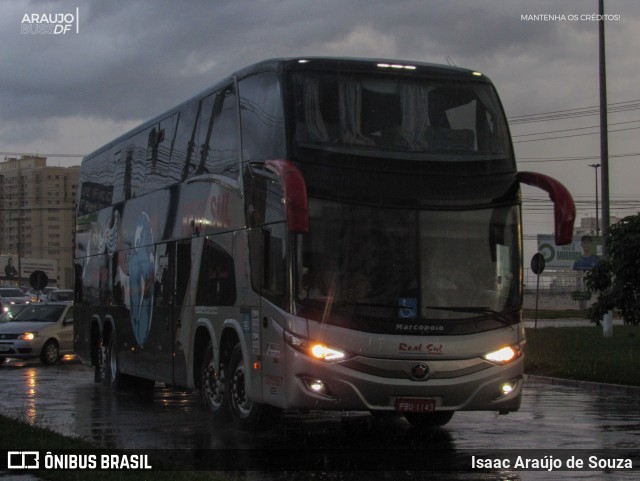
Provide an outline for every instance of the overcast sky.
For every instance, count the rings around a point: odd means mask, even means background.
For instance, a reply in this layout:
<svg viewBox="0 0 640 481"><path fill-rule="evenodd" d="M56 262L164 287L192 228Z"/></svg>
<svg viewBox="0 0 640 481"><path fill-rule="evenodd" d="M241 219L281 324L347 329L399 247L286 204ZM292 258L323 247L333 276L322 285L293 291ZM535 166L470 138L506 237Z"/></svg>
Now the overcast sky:
<svg viewBox="0 0 640 481"><path fill-rule="evenodd" d="M568 186L578 202L578 218L595 215L595 170L588 165L599 162L599 136L597 115L542 121L515 123L521 116L598 106L598 22L590 15L598 13L598 0L395 0L217 0L203 1L102 0L48 1L0 0L0 153L83 154L93 150L132 127L190 97L238 68L270 57L326 55L380 57L454 64L484 72L494 81L510 120L520 170L540 171L554 176ZM606 23L608 102L617 111L609 115L610 182L612 215L630 215L640 210L639 176L640 90L640 0L606 0L606 13L612 15ZM538 202L547 195L525 187L525 237L552 232L550 204ZM25 15L58 14L72 21L66 34L25 33ZM51 158L50 163L79 163L79 159Z"/></svg>

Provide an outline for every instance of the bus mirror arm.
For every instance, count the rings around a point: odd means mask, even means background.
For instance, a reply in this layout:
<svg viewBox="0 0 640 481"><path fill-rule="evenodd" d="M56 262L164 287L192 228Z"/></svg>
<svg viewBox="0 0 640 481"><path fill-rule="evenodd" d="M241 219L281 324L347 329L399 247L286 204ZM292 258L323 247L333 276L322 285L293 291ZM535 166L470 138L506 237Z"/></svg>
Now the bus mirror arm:
<svg viewBox="0 0 640 481"><path fill-rule="evenodd" d="M267 160L265 163L266 167L278 174L281 180L284 192L286 210L287 224L288 229L292 232L299 233L307 233L309 229L309 220L308 201L306 183L302 174L296 165L286 160L280 159L275 160Z"/></svg>
<svg viewBox="0 0 640 481"><path fill-rule="evenodd" d="M576 211L575 204L571 195L563 184L549 176L543 174L530 172L519 172L516 179L521 183L537 187L547 192L554 205L555 244L560 245L566 245L572 242L573 234L573 228L576 215Z"/></svg>

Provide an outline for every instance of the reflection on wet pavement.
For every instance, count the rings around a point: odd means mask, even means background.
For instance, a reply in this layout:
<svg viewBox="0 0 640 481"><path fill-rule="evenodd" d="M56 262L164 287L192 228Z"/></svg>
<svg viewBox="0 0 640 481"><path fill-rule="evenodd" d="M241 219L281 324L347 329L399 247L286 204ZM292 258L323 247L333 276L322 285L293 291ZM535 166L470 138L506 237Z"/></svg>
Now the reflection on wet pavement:
<svg viewBox="0 0 640 481"><path fill-rule="evenodd" d="M0 392L0 412L40 425L48 426L63 434L82 437L102 447L146 449L291 449L294 453L304 449L340 449L378 453L383 447L440 452L444 450L461 453L467 450L506 449L640 449L640 393L593 391L532 381L526 385L521 410L505 417L483 412L458 412L446 428L427 432L414 430L401 418L376 419L367 413L287 413L274 428L258 434L245 433L229 427L214 426L205 410L200 406L197 394L168 388L157 384L152 394L142 398L134 392L113 392L93 382L93 372L74 361L47 367L35 362L12 361L0 368L3 388ZM551 473L526 472L521 475L505 472L498 477L473 477L473 479L554 479ZM601 479L582 471L577 479ZM630 473L618 473L612 479L634 479L623 477ZM569 479L562 471L557 479ZM437 479L472 479L467 476L461 478L455 477Z"/></svg>

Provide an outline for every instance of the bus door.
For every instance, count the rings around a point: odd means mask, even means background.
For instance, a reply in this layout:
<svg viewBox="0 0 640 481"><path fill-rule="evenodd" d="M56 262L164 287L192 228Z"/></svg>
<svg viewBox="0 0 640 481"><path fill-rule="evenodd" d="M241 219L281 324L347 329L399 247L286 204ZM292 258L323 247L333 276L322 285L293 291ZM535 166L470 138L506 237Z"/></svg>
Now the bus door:
<svg viewBox="0 0 640 481"><path fill-rule="evenodd" d="M251 175L244 183L250 193L247 197L249 223L251 227L249 234L251 275L253 288L260 294L260 311L252 314L250 339L247 343L251 356L261 363L261 375L254 378L252 389L254 396L259 397L261 392L265 402L276 406L281 405L280 399L284 398L284 359L283 330L288 301L287 235L286 220L284 209L284 194L280 178L275 172L261 166L252 168Z"/></svg>
<svg viewBox="0 0 640 481"><path fill-rule="evenodd" d="M151 331L147 348L147 354L153 367L155 379L163 382L174 383L174 377L184 377L179 375L175 376L175 370L180 368L177 364L183 364L182 371L185 364L183 352L176 352L176 333L181 323L181 313L191 268L190 240L161 244L156 247L155 260L154 305Z"/></svg>
<svg viewBox="0 0 640 481"><path fill-rule="evenodd" d="M285 407L285 396L286 390L285 367L284 330L287 320L287 312L291 312L291 299L294 250L291 241L297 233L304 231L304 222L299 221L307 216L306 203L306 189L300 172L291 164L285 161L267 161L264 166L254 167L245 181L245 187L249 187L248 204L247 209L249 224L252 228L250 232L250 259L252 275L252 283L261 296L260 314L258 319L260 327L259 340L253 339L252 347L255 351L255 343L259 341L262 376L262 391L264 401L275 406Z"/></svg>

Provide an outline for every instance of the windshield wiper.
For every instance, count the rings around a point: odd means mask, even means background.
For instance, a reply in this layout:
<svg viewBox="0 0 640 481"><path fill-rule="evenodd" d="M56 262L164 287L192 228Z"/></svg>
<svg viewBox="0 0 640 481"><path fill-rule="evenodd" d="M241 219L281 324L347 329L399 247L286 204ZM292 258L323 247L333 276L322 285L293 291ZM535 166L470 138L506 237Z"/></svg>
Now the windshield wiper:
<svg viewBox="0 0 640 481"><path fill-rule="evenodd" d="M514 320L502 312L494 310L488 307L464 306L425 306L426 309L439 310L454 312L472 313L481 314L492 317L505 326L509 326L515 324Z"/></svg>

